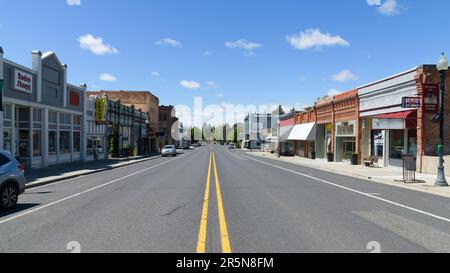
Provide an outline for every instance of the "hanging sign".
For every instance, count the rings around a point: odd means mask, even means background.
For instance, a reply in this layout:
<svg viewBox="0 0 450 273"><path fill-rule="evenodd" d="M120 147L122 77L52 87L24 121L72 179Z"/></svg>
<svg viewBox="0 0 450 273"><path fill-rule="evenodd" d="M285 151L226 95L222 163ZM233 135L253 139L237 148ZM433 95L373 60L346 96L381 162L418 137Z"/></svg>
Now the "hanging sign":
<svg viewBox="0 0 450 273"><path fill-rule="evenodd" d="M435 113L439 112L439 85L435 84L424 84L422 88L423 92L423 112L428 113Z"/></svg>

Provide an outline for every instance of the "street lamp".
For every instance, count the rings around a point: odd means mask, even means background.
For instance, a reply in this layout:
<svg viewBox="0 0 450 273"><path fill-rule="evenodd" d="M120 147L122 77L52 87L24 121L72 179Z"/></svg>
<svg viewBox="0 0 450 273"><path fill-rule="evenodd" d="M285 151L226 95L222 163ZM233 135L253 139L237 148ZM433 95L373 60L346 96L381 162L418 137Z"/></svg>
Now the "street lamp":
<svg viewBox="0 0 450 273"><path fill-rule="evenodd" d="M441 187L448 186L445 175L444 168L443 152L444 142L444 110L445 78L446 72L449 66L449 63L443 52L437 64L437 69L440 74L440 109L439 113L440 131L440 143L438 146L439 161L437 178L435 184L435 186Z"/></svg>

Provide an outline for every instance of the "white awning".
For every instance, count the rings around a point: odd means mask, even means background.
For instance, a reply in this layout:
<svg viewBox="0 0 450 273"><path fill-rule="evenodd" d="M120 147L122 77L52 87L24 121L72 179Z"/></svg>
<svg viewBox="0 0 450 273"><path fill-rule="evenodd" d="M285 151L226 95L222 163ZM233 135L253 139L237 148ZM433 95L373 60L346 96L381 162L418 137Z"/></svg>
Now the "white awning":
<svg viewBox="0 0 450 273"><path fill-rule="evenodd" d="M280 127L280 138L279 136L280 142L284 142L287 141L290 134L294 126L283 126L285 127Z"/></svg>
<svg viewBox="0 0 450 273"><path fill-rule="evenodd" d="M301 124L295 125L290 134L288 138L288 140L315 140L316 136L316 128L315 123L309 123L305 124Z"/></svg>

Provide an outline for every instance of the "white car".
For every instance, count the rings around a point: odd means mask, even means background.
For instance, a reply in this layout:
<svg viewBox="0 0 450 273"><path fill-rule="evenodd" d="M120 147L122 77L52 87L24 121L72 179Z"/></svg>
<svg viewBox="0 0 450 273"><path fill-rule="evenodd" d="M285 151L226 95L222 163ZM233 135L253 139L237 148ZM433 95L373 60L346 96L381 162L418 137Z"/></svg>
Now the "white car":
<svg viewBox="0 0 450 273"><path fill-rule="evenodd" d="M168 145L164 146L164 147L161 152L162 157L171 156L177 156L177 151L174 145Z"/></svg>

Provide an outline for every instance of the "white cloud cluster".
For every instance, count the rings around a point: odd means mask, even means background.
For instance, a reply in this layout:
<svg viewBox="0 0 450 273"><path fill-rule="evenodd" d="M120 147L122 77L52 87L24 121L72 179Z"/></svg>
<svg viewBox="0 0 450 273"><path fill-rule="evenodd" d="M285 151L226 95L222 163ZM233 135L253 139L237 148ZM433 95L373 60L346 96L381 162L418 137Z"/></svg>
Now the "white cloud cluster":
<svg viewBox="0 0 450 273"><path fill-rule="evenodd" d="M101 81L109 82L113 82L117 81L117 78L114 76L108 73L104 73L102 74L101 74L99 78L100 78Z"/></svg>
<svg viewBox="0 0 450 273"><path fill-rule="evenodd" d="M200 88L200 84L194 81L182 80L179 84L183 87L187 89L189 89L193 90L198 89Z"/></svg>
<svg viewBox="0 0 450 273"><path fill-rule="evenodd" d="M242 39L232 42L229 41L224 44L229 48L241 48L245 50L253 51L254 50L262 47L263 45L258 43L252 42L250 42L245 39Z"/></svg>
<svg viewBox="0 0 450 273"><path fill-rule="evenodd" d="M297 35L295 34L286 37L286 40L296 49L303 50L312 49L310 48L319 49L326 46L350 46L350 43L338 35L334 36L328 33L323 33L318 29L308 29Z"/></svg>
<svg viewBox="0 0 450 273"><path fill-rule="evenodd" d="M354 80L358 80L358 77L354 74L352 73L348 70L344 70L336 74L332 75L332 77L333 81L340 82L344 82Z"/></svg>
<svg viewBox="0 0 450 273"><path fill-rule="evenodd" d="M182 48L182 44L178 41L170 38L165 38L155 42L156 45L163 46L170 46L176 48Z"/></svg>
<svg viewBox="0 0 450 273"><path fill-rule="evenodd" d="M80 6L81 4L81 0L66 0L67 4L67 5L74 6Z"/></svg>
<svg viewBox="0 0 450 273"><path fill-rule="evenodd" d="M160 73L155 71L153 72L151 72L151 76L156 77L160 76Z"/></svg>
<svg viewBox="0 0 450 273"><path fill-rule="evenodd" d="M377 6L378 11L382 14L388 16L396 15L400 13L400 7L397 1L398 0L385 0L383 3L382 0L367 0L367 4L370 6Z"/></svg>
<svg viewBox="0 0 450 273"><path fill-rule="evenodd" d="M335 89L331 89L329 90L327 95L330 97L332 97L341 93L341 92Z"/></svg>
<svg viewBox="0 0 450 273"><path fill-rule="evenodd" d="M110 45L104 43L102 38L100 37L97 38L90 34L86 34L88 35L80 36L78 40L79 43L81 48L84 49L91 51L92 53L96 55L115 54L120 53L117 49Z"/></svg>

